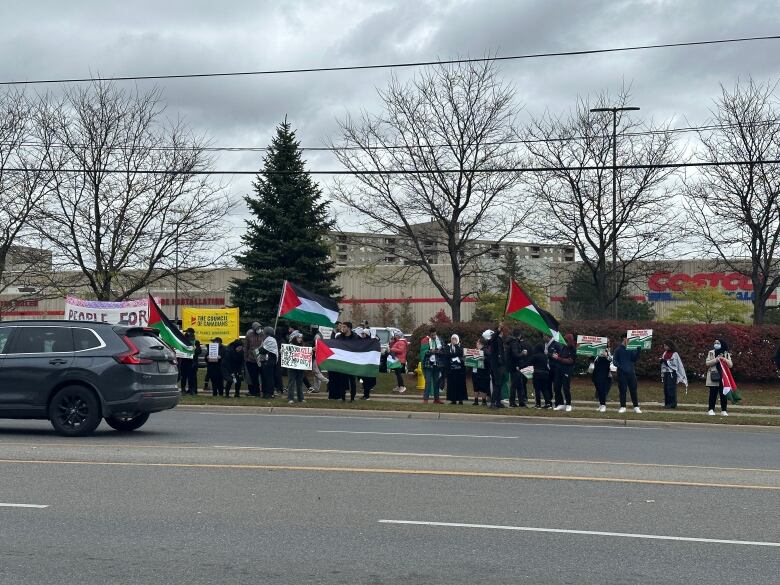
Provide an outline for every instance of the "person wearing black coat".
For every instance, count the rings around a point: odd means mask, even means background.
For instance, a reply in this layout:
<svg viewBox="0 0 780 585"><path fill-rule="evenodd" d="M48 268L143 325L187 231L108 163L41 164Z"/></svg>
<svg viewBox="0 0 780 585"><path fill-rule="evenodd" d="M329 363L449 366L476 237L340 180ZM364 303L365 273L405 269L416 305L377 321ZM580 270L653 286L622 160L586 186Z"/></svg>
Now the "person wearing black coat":
<svg viewBox="0 0 780 585"><path fill-rule="evenodd" d="M569 412L572 410L571 399L571 379L576 358L576 346L574 338L572 334L565 335L566 345L561 347L559 352L554 353L551 357L551 363L556 363L556 370L554 384L555 410L559 410Z"/></svg>
<svg viewBox="0 0 780 585"><path fill-rule="evenodd" d="M245 361L242 340L235 340L228 345L223 359L221 362L222 375L225 382L225 396L229 398L231 388L235 386L235 398L240 398L240 394L243 378L244 380L244 367Z"/></svg>
<svg viewBox="0 0 780 585"><path fill-rule="evenodd" d="M545 345L539 344L534 349L531 359L531 364L534 370L532 379L534 388L535 398L535 408L552 409L552 397L549 380L550 376L550 370L548 358L545 349ZM542 408L541 399L544 396L544 405Z"/></svg>
<svg viewBox="0 0 780 585"><path fill-rule="evenodd" d="M617 346L613 354L613 363L617 370L620 405L618 413L626 413L626 396L627 390L630 394L635 413L641 414L642 412L639 406L637 379L635 369L635 364L639 358L640 352L639 348L627 349L628 339L624 337L621 344Z"/></svg>
<svg viewBox="0 0 780 585"><path fill-rule="evenodd" d="M458 335L452 335L450 344L444 347L442 351L447 375L446 396L447 400L452 404L458 404L462 405L464 400L468 400L466 385L466 373L463 348Z"/></svg>
<svg viewBox="0 0 780 585"><path fill-rule="evenodd" d="M611 372L612 358L608 346L593 360L593 370L591 374L591 378L596 390L597 399L599 403L598 412L606 412L606 398L611 387L612 383L612 376Z"/></svg>
<svg viewBox="0 0 780 585"><path fill-rule="evenodd" d="M483 333L483 337L487 342L485 350L491 373L492 388L491 405L492 408L503 408L502 399L502 389L504 377L506 370L506 353L505 340L507 336L507 328L501 325L495 332L488 330Z"/></svg>
<svg viewBox="0 0 780 585"><path fill-rule="evenodd" d="M523 334L521 329L515 329L507 340L508 358L508 366L510 373L510 407L527 407L527 378L520 370L531 365L531 348L523 339Z"/></svg>
<svg viewBox="0 0 780 585"><path fill-rule="evenodd" d="M211 340L210 344L217 344L218 346L216 359L209 357L208 347L206 353L206 362L207 376L211 383L213 396L224 396L224 382L222 374L222 362L225 356L226 350L221 338L217 337Z"/></svg>
<svg viewBox="0 0 780 585"><path fill-rule="evenodd" d="M473 368L471 376L474 394L474 400L473 405L478 407L481 396L483 406L487 404L487 398L490 393L490 371L483 357L483 368ZM485 343L483 337L477 340L476 349L484 351Z"/></svg>
<svg viewBox="0 0 780 585"><path fill-rule="evenodd" d="M554 381L557 375L558 363L552 359L553 355L560 353L562 345L554 337L550 337L545 346L545 352L547 356L549 365L550 375L547 383L550 397L553 395L553 389Z"/></svg>

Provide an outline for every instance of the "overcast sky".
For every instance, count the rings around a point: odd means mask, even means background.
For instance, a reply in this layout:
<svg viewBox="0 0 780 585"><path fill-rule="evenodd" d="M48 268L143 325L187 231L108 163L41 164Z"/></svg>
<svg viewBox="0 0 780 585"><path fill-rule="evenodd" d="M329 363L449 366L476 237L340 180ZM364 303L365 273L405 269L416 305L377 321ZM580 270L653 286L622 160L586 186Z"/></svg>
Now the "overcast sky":
<svg viewBox="0 0 780 585"><path fill-rule="evenodd" d="M780 34L780 3L776 0L629 0L602 2L590 0L239 0L135 0L129 2L38 0L1 0L0 79L7 80L103 75L138 75L356 65L498 54L503 55ZM750 75L759 80L777 79L780 40L748 43L503 62L500 67L505 78L513 83L526 115L568 110L579 95L620 87L623 81L632 85L635 104L642 107L641 115L682 125L703 123L721 83L731 87L738 78ZM163 88L170 116L184 116L197 131L207 134L217 146L267 146L275 125L287 115L297 129L303 146L321 146L335 135L335 119L348 112L377 111L376 87L385 86L390 70L156 81ZM221 169L258 169L259 153L222 153L216 164ZM325 153L308 153L307 158L311 169L337 168L336 162ZM232 178L229 189L238 196L248 192L251 178ZM398 70L400 78L411 74L410 70ZM321 181L327 194L327 178Z"/></svg>

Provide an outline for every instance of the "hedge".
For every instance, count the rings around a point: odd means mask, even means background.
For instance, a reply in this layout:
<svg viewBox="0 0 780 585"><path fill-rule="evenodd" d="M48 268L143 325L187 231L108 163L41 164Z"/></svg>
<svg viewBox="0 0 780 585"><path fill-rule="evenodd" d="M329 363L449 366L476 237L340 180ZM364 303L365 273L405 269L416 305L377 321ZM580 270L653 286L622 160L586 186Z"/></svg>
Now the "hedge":
<svg viewBox="0 0 780 585"><path fill-rule="evenodd" d="M661 354L663 340L671 340L676 344L690 381L702 380L706 373L705 358L715 338L728 342L734 363L733 373L737 381L752 382L778 381L777 371L772 358L777 347L780 343L780 325L755 326L751 325L720 324L706 325L674 324L658 322L600 321L563 321L561 325L562 332L577 335L595 335L609 338L612 347L618 344L628 329L653 329L653 348L642 352L637 365L637 374L641 377L660 377L659 359ZM448 341L453 332L458 334L464 347L475 347L478 338L485 329L496 329L496 323L484 322L436 324L437 331L444 341ZM409 356L410 364L415 367L418 360L420 341L428 332L430 324L419 327L413 332ZM527 340L532 346L543 342L541 333L510 320L508 326L522 329ZM588 362L586 356L578 359L579 373L584 373Z"/></svg>

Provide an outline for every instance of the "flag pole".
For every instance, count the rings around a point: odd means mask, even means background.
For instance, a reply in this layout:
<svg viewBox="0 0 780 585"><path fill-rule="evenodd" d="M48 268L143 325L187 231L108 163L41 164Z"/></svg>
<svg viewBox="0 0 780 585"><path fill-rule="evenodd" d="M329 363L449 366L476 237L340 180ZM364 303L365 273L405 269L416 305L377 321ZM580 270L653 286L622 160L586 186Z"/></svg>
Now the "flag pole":
<svg viewBox="0 0 780 585"><path fill-rule="evenodd" d="M278 322L282 306L284 295L285 289L286 291L287 280L284 280L283 285L276 317L274 325L274 335L276 335L277 325L278 327Z"/></svg>

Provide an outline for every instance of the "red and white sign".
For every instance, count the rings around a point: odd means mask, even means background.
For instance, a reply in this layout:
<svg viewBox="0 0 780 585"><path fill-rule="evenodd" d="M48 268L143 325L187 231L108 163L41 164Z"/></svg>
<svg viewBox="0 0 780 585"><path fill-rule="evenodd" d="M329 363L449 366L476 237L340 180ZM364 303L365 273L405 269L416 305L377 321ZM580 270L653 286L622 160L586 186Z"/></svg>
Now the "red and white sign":
<svg viewBox="0 0 780 585"><path fill-rule="evenodd" d="M720 287L724 290L730 292L742 291L747 292L753 292L753 286L750 278L735 272L728 273L720 272L697 273L692 275L659 271L652 274L648 280L648 291L653 292L681 292L686 284L693 284L700 287Z"/></svg>

